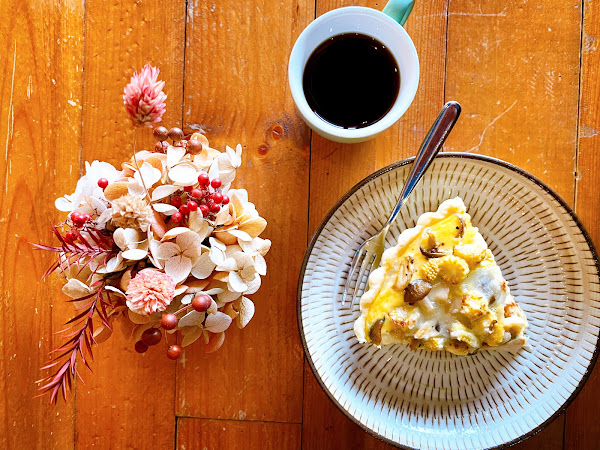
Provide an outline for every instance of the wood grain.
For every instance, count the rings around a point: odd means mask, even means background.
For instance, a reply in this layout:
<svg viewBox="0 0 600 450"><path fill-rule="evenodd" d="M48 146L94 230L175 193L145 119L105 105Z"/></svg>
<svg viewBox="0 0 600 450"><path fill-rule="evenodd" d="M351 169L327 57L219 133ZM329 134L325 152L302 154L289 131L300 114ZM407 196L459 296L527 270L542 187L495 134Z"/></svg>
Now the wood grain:
<svg viewBox="0 0 600 450"><path fill-rule="evenodd" d="M189 1L185 81L185 127L204 130L213 147L224 150L226 144L234 147L238 142L243 144L243 162L233 186L247 189L251 200L269 224L263 235L272 241L272 248L267 257L268 273L259 292L251 296L256 305L256 315L243 331L229 328L224 345L216 354L204 355L200 346L190 346L178 369L177 414L201 417L300 422L302 413L302 352L297 329L295 295L297 278L305 247L308 211L308 129L296 114L287 81L287 61L289 52L297 36L312 16L313 5L307 1L287 0L275 3L267 1L242 2L227 0L209 6L197 1Z"/></svg>
<svg viewBox="0 0 600 450"><path fill-rule="evenodd" d="M37 393L36 380L43 378L40 369L48 359L49 351L59 345L62 339L54 334L70 316L72 308L64 303L60 291L61 283L54 278L41 282L41 276L53 260L53 255L34 251L29 242L51 243L50 220L59 218L54 206L54 199L65 192L71 192L77 179L79 151L81 144L81 69L83 36L82 5L77 1L66 1L48 4L43 10L30 2L4 1L0 3L0 45L1 49L0 102L0 138L3 146L0 168L0 324L0 448L68 448L74 445L74 402L51 409L47 398L33 398Z"/></svg>
<svg viewBox="0 0 600 450"><path fill-rule="evenodd" d="M600 62L600 54L597 40L600 36L600 4L586 1L584 5L583 17L581 67L581 82L579 114L576 201L576 212L586 227L598 249L600 245L600 227L599 223L600 197L598 193L598 185L600 181L600 132L600 107L598 103L600 95L600 80L597 69ZM565 435L565 449L585 449L597 447L600 440L600 429L598 422L597 404L600 400L600 365L597 365L587 383L567 412Z"/></svg>
<svg viewBox="0 0 600 450"><path fill-rule="evenodd" d="M578 97L580 28L581 14L578 1L561 1L483 2L476 0L453 0L449 6L446 81L446 98L459 101L464 110L459 124L448 140L447 150L480 153L497 157L513 163L546 181L572 205L573 201Z"/></svg>
<svg viewBox="0 0 600 450"><path fill-rule="evenodd" d="M358 144L340 144L331 142L313 133L311 157L310 222L310 236L314 232L327 212L344 193L365 176L386 165L415 154L422 140L444 103L444 79L446 28L446 2L417 2L405 27L413 40L419 54L421 74L420 87L411 107L398 123L371 141ZM338 443L349 444L338 448L357 448L374 449L388 447L382 442L369 436L342 414L324 394L306 364L304 394L303 442L307 449L336 448ZM317 0L317 15L337 7L356 4L382 9L378 2L348 2Z"/></svg>
<svg viewBox="0 0 600 450"><path fill-rule="evenodd" d="M201 449L211 450L230 449L259 450L292 450L301 448L301 424L274 423L250 421L217 420L178 418L176 449L180 450Z"/></svg>
<svg viewBox="0 0 600 450"><path fill-rule="evenodd" d="M83 141L83 161L98 159L108 161L118 166L132 154L133 129L126 115L122 101L122 93L134 70L149 62L160 68L160 79L166 81L167 112L162 119L167 126L181 125L185 20L185 0L168 2L149 0L133 2L106 2L98 0L86 0ZM122 448L162 448L173 445L175 433L174 399L175 383L175 364L164 356L165 348L163 342L142 356L134 352L132 339L117 330L110 339L97 348L95 361L93 366L94 374L86 377L86 384L77 388L77 443L79 447ZM150 130L142 129L139 150L153 144Z"/></svg>

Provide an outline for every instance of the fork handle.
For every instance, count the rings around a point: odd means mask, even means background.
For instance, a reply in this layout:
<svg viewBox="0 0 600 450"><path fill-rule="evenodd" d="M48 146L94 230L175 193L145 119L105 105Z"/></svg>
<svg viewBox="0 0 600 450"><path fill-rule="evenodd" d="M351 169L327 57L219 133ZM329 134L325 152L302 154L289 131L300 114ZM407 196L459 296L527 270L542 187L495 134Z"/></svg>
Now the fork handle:
<svg viewBox="0 0 600 450"><path fill-rule="evenodd" d="M385 226L390 225L394 220L412 192L442 147L448 135L457 121L461 111L461 107L459 103L455 101L449 101L444 106L423 141L414 162L410 173L401 192L398 202Z"/></svg>

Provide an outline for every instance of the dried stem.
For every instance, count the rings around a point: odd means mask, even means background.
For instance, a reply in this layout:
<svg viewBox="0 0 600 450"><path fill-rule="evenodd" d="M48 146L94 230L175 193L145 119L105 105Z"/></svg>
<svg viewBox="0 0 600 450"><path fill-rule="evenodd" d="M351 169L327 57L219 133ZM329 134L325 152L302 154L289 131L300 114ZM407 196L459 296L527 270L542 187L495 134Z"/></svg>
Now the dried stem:
<svg viewBox="0 0 600 450"><path fill-rule="evenodd" d="M137 161L136 154L137 136L139 127L135 126L134 129L133 151L133 158L136 168L140 173L140 178L142 182L142 185L146 193L146 196L150 204L152 201L145 183L143 176L141 172L141 168L138 163Z"/></svg>

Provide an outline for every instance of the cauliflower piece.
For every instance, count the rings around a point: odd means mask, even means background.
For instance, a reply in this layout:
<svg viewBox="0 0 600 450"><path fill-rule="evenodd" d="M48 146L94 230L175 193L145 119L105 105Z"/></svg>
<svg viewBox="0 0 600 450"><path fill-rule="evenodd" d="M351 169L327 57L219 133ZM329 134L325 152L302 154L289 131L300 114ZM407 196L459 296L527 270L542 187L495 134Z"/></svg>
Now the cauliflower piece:
<svg viewBox="0 0 600 450"><path fill-rule="evenodd" d="M442 350L444 347L444 338L442 337L432 337L428 339L423 343L423 344L426 349L433 351Z"/></svg>
<svg viewBox="0 0 600 450"><path fill-rule="evenodd" d="M485 343L490 346L497 346L503 343L504 337L505 332L503 324L499 321L493 321L492 327L492 331L489 337L485 339Z"/></svg>
<svg viewBox="0 0 600 450"><path fill-rule="evenodd" d="M451 338L464 343L469 347L472 348L478 347L479 343L477 337L458 321L454 321L450 328L450 336Z"/></svg>
<svg viewBox="0 0 600 450"><path fill-rule="evenodd" d="M469 294L464 294L461 299L461 305L460 312L463 314L472 322L478 319L485 314L489 312L488 306L482 297L477 296L473 296Z"/></svg>
<svg viewBox="0 0 600 450"><path fill-rule="evenodd" d="M422 268L423 276L423 278L430 282L432 282L437 278L439 271L439 267L436 259L432 259L427 262Z"/></svg>
<svg viewBox="0 0 600 450"><path fill-rule="evenodd" d="M475 268L478 264L486 258L486 248L482 247L477 244L474 243L470 244L459 245L455 246L453 251L454 255L464 260L468 265L471 270Z"/></svg>
<svg viewBox="0 0 600 450"><path fill-rule="evenodd" d="M394 310L389 313L389 317L392 321L394 325L404 331L409 331L415 328L416 323L420 315L416 307L411 311L405 307L401 307Z"/></svg>
<svg viewBox="0 0 600 450"><path fill-rule="evenodd" d="M468 355L470 351L470 347L465 343L457 340L453 340L445 345L445 350L456 355L465 356L463 355Z"/></svg>
<svg viewBox="0 0 600 450"><path fill-rule="evenodd" d="M458 284L465 279L469 272L469 268L466 262L462 259L453 255L447 255L437 260L436 263L439 268L439 274L443 280L451 284Z"/></svg>

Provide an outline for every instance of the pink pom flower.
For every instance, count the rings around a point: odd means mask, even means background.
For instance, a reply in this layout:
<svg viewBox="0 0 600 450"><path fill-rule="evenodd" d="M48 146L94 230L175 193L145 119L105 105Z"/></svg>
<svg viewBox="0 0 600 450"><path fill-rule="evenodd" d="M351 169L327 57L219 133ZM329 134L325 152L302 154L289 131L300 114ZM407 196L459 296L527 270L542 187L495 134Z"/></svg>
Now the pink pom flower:
<svg viewBox="0 0 600 450"><path fill-rule="evenodd" d="M165 310L169 305L173 299L176 285L173 279L165 273L155 269L143 269L130 281L126 291L126 302L128 307L132 312L143 315L148 315Z"/></svg>
<svg viewBox="0 0 600 450"><path fill-rule="evenodd" d="M135 71L129 84L125 87L123 97L125 107L135 127L136 126L147 126L151 127L153 123L160 122L166 110L166 106L165 101L167 97L162 90L166 82L157 80L159 69L146 64L139 74Z"/></svg>

